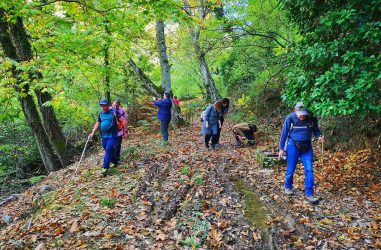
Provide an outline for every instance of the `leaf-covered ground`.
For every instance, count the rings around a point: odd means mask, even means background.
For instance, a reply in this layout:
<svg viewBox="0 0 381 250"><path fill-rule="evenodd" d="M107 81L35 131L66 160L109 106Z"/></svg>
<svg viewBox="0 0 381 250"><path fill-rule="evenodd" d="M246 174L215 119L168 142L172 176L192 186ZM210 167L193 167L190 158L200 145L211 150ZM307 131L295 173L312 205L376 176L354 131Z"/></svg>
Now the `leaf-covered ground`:
<svg viewBox="0 0 381 250"><path fill-rule="evenodd" d="M316 192L323 200L316 206L306 203L303 194L303 171L299 166L295 180L296 194L287 198L282 193L285 165L268 171L260 169L255 160L255 148L234 148L228 124L224 127L221 149L211 151L204 148L200 134L200 123L189 127L170 132L171 146L161 146L159 134L150 133L148 128L141 127L132 131L130 139L123 143L123 163L118 168L112 168L109 177L101 178L99 172L104 152L88 155L75 176L75 165L49 175L46 179L1 207L0 249L30 248L47 249L55 248L66 249L253 249L366 249L381 247L380 171L380 159L372 155L370 151L326 153L322 156L317 148L315 167ZM266 148L266 142L260 138L258 148ZM11 222L5 223L4 218Z"/></svg>

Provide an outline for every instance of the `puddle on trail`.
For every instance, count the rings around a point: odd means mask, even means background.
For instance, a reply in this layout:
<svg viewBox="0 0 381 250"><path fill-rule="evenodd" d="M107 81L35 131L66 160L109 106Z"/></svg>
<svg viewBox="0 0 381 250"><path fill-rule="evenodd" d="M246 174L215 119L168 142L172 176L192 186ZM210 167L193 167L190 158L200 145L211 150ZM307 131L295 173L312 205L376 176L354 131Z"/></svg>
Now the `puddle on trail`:
<svg viewBox="0 0 381 250"><path fill-rule="evenodd" d="M269 210L267 210L266 206L261 202L257 194L253 191L251 189L243 180L237 179L234 182L234 189L243 195L245 202L244 208L245 216L252 225L264 231L268 230L270 226L265 223L268 218L268 214L270 214Z"/></svg>

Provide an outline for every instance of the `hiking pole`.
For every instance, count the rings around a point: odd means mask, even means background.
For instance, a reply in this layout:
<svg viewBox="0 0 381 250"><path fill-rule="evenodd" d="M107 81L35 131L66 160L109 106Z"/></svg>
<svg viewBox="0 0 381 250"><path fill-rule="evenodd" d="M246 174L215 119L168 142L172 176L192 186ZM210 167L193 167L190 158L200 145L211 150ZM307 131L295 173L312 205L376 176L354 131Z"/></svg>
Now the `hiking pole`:
<svg viewBox="0 0 381 250"><path fill-rule="evenodd" d="M321 147L321 153L322 155L321 154L322 162L322 167L324 164L324 140L322 140Z"/></svg>
<svg viewBox="0 0 381 250"><path fill-rule="evenodd" d="M85 144L81 157L78 163L76 168L75 175L77 175L77 171L80 164L83 158L87 145L90 139L89 136Z"/></svg>

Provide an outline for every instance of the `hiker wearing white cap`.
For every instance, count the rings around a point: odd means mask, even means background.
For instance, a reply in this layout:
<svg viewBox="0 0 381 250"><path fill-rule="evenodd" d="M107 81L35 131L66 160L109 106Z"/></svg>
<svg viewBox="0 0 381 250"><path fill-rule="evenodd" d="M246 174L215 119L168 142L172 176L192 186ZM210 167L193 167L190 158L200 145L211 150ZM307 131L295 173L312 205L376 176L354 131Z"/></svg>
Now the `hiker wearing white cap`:
<svg viewBox="0 0 381 250"><path fill-rule="evenodd" d="M280 148L279 154L279 158L286 154L287 160L287 167L285 181L285 193L289 195L293 194L293 175L295 171L297 163L300 157L304 166L305 180L305 193L307 200L313 203L317 203L320 200L314 196L314 178L312 160L313 162L313 152L311 143L312 135L319 138L322 143L324 139L318 126L317 119L312 117L302 102L298 102L295 107L295 112L294 112L287 116L283 125L279 148ZM287 148L286 146L287 141Z"/></svg>

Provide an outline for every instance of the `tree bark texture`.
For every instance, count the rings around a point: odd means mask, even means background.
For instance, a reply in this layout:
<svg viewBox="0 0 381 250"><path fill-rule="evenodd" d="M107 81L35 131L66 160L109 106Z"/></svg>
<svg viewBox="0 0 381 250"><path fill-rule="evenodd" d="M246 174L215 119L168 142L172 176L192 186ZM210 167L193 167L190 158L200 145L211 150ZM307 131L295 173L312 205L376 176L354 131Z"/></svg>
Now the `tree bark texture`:
<svg viewBox="0 0 381 250"><path fill-rule="evenodd" d="M172 93L171 84L170 68L165 39L164 26L164 20L156 20L156 36L158 52L160 60L161 73L162 77L162 87L165 92ZM184 125L186 123L183 117L181 115L180 110L172 101L172 107L171 111L172 117L172 121L175 125L177 127Z"/></svg>
<svg viewBox="0 0 381 250"><path fill-rule="evenodd" d="M192 44L202 75L203 76L206 93L207 100L214 102L220 100L221 96L218 90L215 85L215 83L210 72L208 64L206 58L206 52L203 51L200 44L200 40L201 26L199 25L192 25L192 23L189 27ZM208 14L207 9L205 5L205 0L200 0L198 8L198 13L196 13L190 5L188 0L183 0L184 5L184 9L189 16L194 16L199 15L200 20L204 20Z"/></svg>
<svg viewBox="0 0 381 250"><path fill-rule="evenodd" d="M167 49L165 40L164 25L164 21L162 20L157 20L156 23L156 36L157 46L160 62L161 69L162 83L162 87L165 92L171 92L171 83L170 68L169 61L167 53Z"/></svg>
<svg viewBox="0 0 381 250"><path fill-rule="evenodd" d="M105 76L104 75L105 93L105 99L108 100L109 103L111 103L111 96L110 79L109 52L110 44L106 37L106 39L105 44L103 48L104 56ZM106 36L110 37L111 35L111 33L109 29L109 22L107 19L105 22L105 28Z"/></svg>
<svg viewBox="0 0 381 250"><path fill-rule="evenodd" d="M26 120L32 131L42 160L45 167L46 172L51 172L60 169L61 165L56 161L56 157L53 150L39 116L39 114L32 96L28 93L29 85L25 85L24 89L20 89L16 84L15 89L21 94L22 92L25 96L19 98L20 103ZM6 14L4 10L0 8L0 43L3 49L5 56L18 62L32 60L32 55L31 48L21 17L17 18L15 23L8 23L5 18ZM19 79L20 72L13 68L12 72L14 79Z"/></svg>
<svg viewBox="0 0 381 250"><path fill-rule="evenodd" d="M63 168L64 167L70 164L70 153L71 145L66 145L66 139L62 132L62 130L59 124L52 106L45 104L52 100L51 95L47 92L43 92L39 90L35 91L38 101L39 106L43 117L43 122L45 130L61 164Z"/></svg>
<svg viewBox="0 0 381 250"><path fill-rule="evenodd" d="M136 64L132 59L128 59L127 64L129 64L132 68L134 72L140 80L142 84L143 88L145 88L151 95L155 97L160 98L162 97L163 92L161 88L156 86L145 74Z"/></svg>

